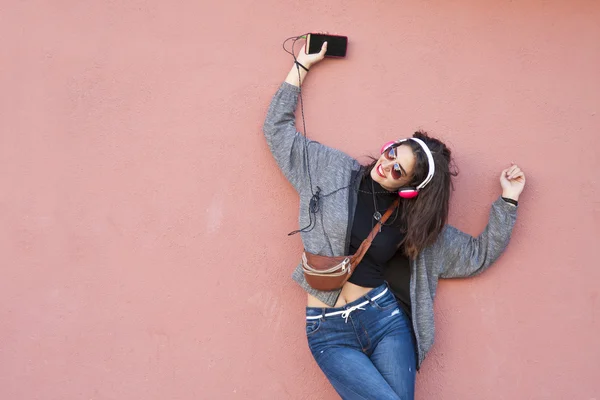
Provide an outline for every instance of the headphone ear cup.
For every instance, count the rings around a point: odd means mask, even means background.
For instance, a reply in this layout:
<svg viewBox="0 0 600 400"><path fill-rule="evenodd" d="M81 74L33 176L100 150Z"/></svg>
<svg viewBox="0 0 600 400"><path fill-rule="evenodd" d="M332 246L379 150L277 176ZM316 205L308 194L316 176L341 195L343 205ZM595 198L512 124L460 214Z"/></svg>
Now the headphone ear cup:
<svg viewBox="0 0 600 400"><path fill-rule="evenodd" d="M390 147L396 143L395 141L391 141L386 143L382 146L380 153L382 154Z"/></svg>
<svg viewBox="0 0 600 400"><path fill-rule="evenodd" d="M418 193L419 193L417 189L413 187L405 187L407 188L403 188L399 189L398 194L401 198L407 199L411 199L417 197Z"/></svg>

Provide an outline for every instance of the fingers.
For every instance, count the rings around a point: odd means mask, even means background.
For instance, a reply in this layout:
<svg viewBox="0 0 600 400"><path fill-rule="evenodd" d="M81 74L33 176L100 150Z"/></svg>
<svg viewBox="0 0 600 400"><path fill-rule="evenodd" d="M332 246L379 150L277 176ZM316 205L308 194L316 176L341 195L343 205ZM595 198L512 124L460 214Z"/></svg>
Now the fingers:
<svg viewBox="0 0 600 400"><path fill-rule="evenodd" d="M327 31L310 31L313 32L308 34L308 35L312 34L329 35L329 32Z"/></svg>
<svg viewBox="0 0 600 400"><path fill-rule="evenodd" d="M324 42L322 46L321 50L319 54L322 56L324 56L327 50L327 42Z"/></svg>
<svg viewBox="0 0 600 400"><path fill-rule="evenodd" d="M513 180L520 182L524 182L525 180L525 174L521 171L520 171L514 175L510 178L508 179Z"/></svg>
<svg viewBox="0 0 600 400"><path fill-rule="evenodd" d="M516 176L520 174L522 174L522 172L518 166L514 165L509 169L508 174L508 176L507 176L509 180L515 179Z"/></svg>
<svg viewBox="0 0 600 400"><path fill-rule="evenodd" d="M512 166L502 171L501 177L505 178L508 180L514 180L522 178L524 179L525 178L525 174L523 172L517 165L513 163Z"/></svg>
<svg viewBox="0 0 600 400"><path fill-rule="evenodd" d="M523 172L521 171L519 171L515 173L510 175L507 179L510 181L521 181L525 176Z"/></svg>

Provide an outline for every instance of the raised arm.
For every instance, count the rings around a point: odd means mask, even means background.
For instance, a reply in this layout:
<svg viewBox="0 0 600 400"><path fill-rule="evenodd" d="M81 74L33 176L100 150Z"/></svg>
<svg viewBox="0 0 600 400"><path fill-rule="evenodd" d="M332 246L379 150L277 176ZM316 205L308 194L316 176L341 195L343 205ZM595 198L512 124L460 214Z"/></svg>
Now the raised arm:
<svg viewBox="0 0 600 400"><path fill-rule="evenodd" d="M299 193L309 188L307 157L309 161L311 173L317 173L327 165L336 171L336 165L341 165L344 160L348 160L349 156L339 151L309 140L296 129L295 122L295 111L297 106L301 83L307 75L307 71L303 67L309 69L323 59L327 48L325 43L320 53L316 54L306 55L303 46L296 60L304 67L294 64L285 81L280 87L272 99L263 127L265 137L271 151L278 165L286 177Z"/></svg>
<svg viewBox="0 0 600 400"><path fill-rule="evenodd" d="M446 226L436 244L441 254L440 270L438 272L440 278L460 278L474 276L485 270L500 256L507 246L516 220L517 212L517 202L525 184L525 174L515 165L514 165L502 172L500 180L503 191L502 197L496 200L492 205L487 226L479 236L473 237L451 226Z"/></svg>

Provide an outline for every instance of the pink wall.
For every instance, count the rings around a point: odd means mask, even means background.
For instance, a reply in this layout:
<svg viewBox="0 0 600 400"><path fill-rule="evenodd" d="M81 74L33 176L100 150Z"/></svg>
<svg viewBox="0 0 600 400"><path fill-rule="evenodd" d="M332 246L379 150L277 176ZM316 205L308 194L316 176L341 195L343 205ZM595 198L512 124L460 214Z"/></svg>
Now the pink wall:
<svg viewBox="0 0 600 400"><path fill-rule="evenodd" d="M301 250L300 238L285 236L297 226L297 197L275 166L262 137L261 126L270 98L292 64L280 46L284 38L315 29L350 35L348 59L325 62L312 70L304 90L309 136L358 156L375 153L382 142L425 128L451 144L461 171L452 203L451 223L474 235L484 227L490 202L499 194L498 172L514 160L528 173L528 182L512 244L494 268L477 279L441 283L437 300L437 341L417 380L417 399L600 399L600 308L598 255L600 216L599 144L600 112L600 4L592 0L456 1L351 1L169 2L154 0L130 2L108 1L1 2L0 8L0 255L0 399L337 399L309 354L303 331L304 294L289 278Z"/></svg>

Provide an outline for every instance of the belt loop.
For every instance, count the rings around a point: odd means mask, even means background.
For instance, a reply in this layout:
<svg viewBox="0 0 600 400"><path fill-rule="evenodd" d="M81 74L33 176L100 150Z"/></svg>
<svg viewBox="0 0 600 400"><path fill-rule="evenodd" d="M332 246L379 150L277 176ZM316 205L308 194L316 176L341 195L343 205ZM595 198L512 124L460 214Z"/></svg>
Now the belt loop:
<svg viewBox="0 0 600 400"><path fill-rule="evenodd" d="M365 294L364 296L364 298L365 296L371 305L373 301L370 295L369 294L370 293Z"/></svg>
<svg viewBox="0 0 600 400"><path fill-rule="evenodd" d="M322 308L321 320L324 321L325 321L326 308Z"/></svg>
<svg viewBox="0 0 600 400"><path fill-rule="evenodd" d="M388 288L387 282L385 282L383 286L382 290L379 291L378 296L379 294L381 298L381 294L385 292L385 291L389 289ZM381 286L380 287L381 289Z"/></svg>

